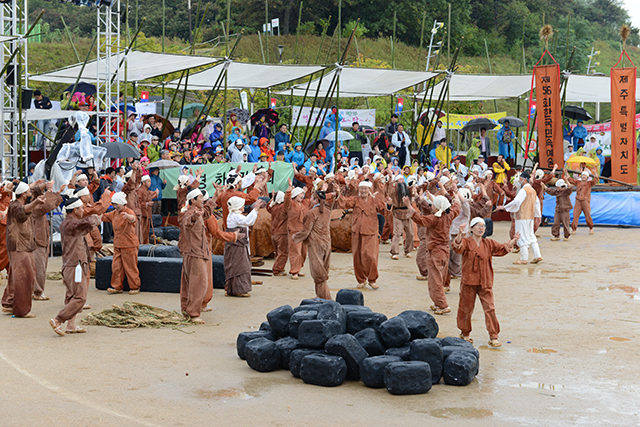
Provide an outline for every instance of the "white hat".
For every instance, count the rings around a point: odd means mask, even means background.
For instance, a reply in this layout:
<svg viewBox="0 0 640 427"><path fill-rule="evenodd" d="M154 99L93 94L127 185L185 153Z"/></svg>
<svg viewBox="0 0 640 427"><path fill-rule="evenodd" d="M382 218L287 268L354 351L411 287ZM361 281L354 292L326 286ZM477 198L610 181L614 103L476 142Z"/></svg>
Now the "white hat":
<svg viewBox="0 0 640 427"><path fill-rule="evenodd" d="M69 210L70 211L79 207L83 206L83 202L79 199L76 200L76 201L70 204L65 206L65 210Z"/></svg>
<svg viewBox="0 0 640 427"><path fill-rule="evenodd" d="M348 170L348 168L347 167L343 165L344 166L342 166L337 170L340 172L347 172Z"/></svg>
<svg viewBox="0 0 640 427"><path fill-rule="evenodd" d="M407 179L407 185L410 187L416 184L417 182L417 178L414 176L409 176Z"/></svg>
<svg viewBox="0 0 640 427"><path fill-rule="evenodd" d="M334 178L335 176L333 172L331 172L325 175L325 180L328 180Z"/></svg>
<svg viewBox="0 0 640 427"><path fill-rule="evenodd" d="M347 175L347 179L351 180L355 179L356 175L356 174L355 170L349 170L348 174Z"/></svg>
<svg viewBox="0 0 640 427"><path fill-rule="evenodd" d="M535 178L537 179L541 179L544 175L544 171L540 169L537 169L535 174Z"/></svg>
<svg viewBox="0 0 640 427"><path fill-rule="evenodd" d="M486 172L485 170L483 177L485 177L485 178L489 176L492 176L493 175L493 171L491 170L487 170Z"/></svg>
<svg viewBox="0 0 640 427"><path fill-rule="evenodd" d="M205 201L209 200L210 197L208 191L206 190L201 190L203 197L203 201Z"/></svg>
<svg viewBox="0 0 640 427"><path fill-rule="evenodd" d="M124 178L129 179L132 175L133 169L131 170L124 175Z"/></svg>
<svg viewBox="0 0 640 427"><path fill-rule="evenodd" d="M314 189L316 190L320 189L324 181L320 178L316 178L314 181Z"/></svg>
<svg viewBox="0 0 640 427"><path fill-rule="evenodd" d="M74 191L73 196L74 197L78 197L91 195L87 187L83 187L80 189L75 189L78 191Z"/></svg>
<svg viewBox="0 0 640 427"><path fill-rule="evenodd" d="M427 171L426 174L426 180L430 182L431 181L435 178L435 174L433 172Z"/></svg>
<svg viewBox="0 0 640 427"><path fill-rule="evenodd" d="M112 200L112 204L125 205L127 204L127 200L126 195L124 192L118 192L113 195Z"/></svg>
<svg viewBox="0 0 640 427"><path fill-rule="evenodd" d="M472 219L470 223L470 227L468 228L472 228L479 223L482 223L483 225L487 225L486 224L483 218L477 217L476 217Z"/></svg>
<svg viewBox="0 0 640 427"><path fill-rule="evenodd" d="M143 175L141 179L141 182L150 181L150 179L151 179L149 175Z"/></svg>
<svg viewBox="0 0 640 427"><path fill-rule="evenodd" d="M76 181L84 180L82 179L88 180L88 178L86 174L80 174L76 179Z"/></svg>
<svg viewBox="0 0 640 427"><path fill-rule="evenodd" d="M180 175L178 178L178 183L173 187L174 191L176 191L180 188L184 188L187 184L189 180L189 177L186 175Z"/></svg>
<svg viewBox="0 0 640 427"><path fill-rule="evenodd" d="M245 203L245 199L241 197L236 196L232 196L228 201L227 204L230 212L237 212L241 213L244 207Z"/></svg>
<svg viewBox="0 0 640 427"><path fill-rule="evenodd" d="M312 173L317 173L317 168L312 166L312 167L309 168L309 173L314 172Z"/></svg>
<svg viewBox="0 0 640 427"><path fill-rule="evenodd" d="M399 174L394 177L394 181L397 181L404 180L404 177L400 174Z"/></svg>
<svg viewBox="0 0 640 427"><path fill-rule="evenodd" d="M280 191L278 191L275 196L274 198L275 199L271 201L270 206L273 207L274 205L281 204L284 202L284 196L285 196L284 192Z"/></svg>
<svg viewBox="0 0 640 427"><path fill-rule="evenodd" d="M567 187L567 183L562 179L558 179L555 184L556 187L559 188L565 188Z"/></svg>
<svg viewBox="0 0 640 427"><path fill-rule="evenodd" d="M581 172L581 176L585 176L589 177L590 176L590 172L587 170L585 170Z"/></svg>
<svg viewBox="0 0 640 427"><path fill-rule="evenodd" d="M475 186L472 181L468 181L465 185L465 187L469 189L472 193L475 190Z"/></svg>
<svg viewBox="0 0 640 427"><path fill-rule="evenodd" d="M467 188L461 188L458 192L460 193L465 200L470 200L472 197L471 191Z"/></svg>
<svg viewBox="0 0 640 427"><path fill-rule="evenodd" d="M450 181L450 179L449 178L445 176L441 176L439 180L439 182L443 185L444 185Z"/></svg>
<svg viewBox="0 0 640 427"><path fill-rule="evenodd" d="M373 161L374 163L379 160L382 160L382 157L380 155L376 155L373 157Z"/></svg>
<svg viewBox="0 0 640 427"><path fill-rule="evenodd" d="M186 200L189 201L198 197L202 195L202 192L197 188L192 190L187 194L187 196Z"/></svg>
<svg viewBox="0 0 640 427"><path fill-rule="evenodd" d="M70 198L74 197L74 189L70 188L68 188L61 193L61 194Z"/></svg>
<svg viewBox="0 0 640 427"><path fill-rule="evenodd" d="M16 196L20 195L24 193L29 190L29 186L25 183L21 181L15 189L14 192Z"/></svg>
<svg viewBox="0 0 640 427"><path fill-rule="evenodd" d="M262 173L267 172L266 166L260 165L256 168L255 174L258 174Z"/></svg>
<svg viewBox="0 0 640 427"><path fill-rule="evenodd" d="M362 181L359 183L359 187L372 188L373 185L372 184L370 181Z"/></svg>
<svg viewBox="0 0 640 427"><path fill-rule="evenodd" d="M299 187L295 187L292 191L291 193L291 197L294 198L295 198L301 194L302 194L306 191L304 189Z"/></svg>
<svg viewBox="0 0 640 427"><path fill-rule="evenodd" d="M439 195L435 197L433 201L433 205L436 210L436 211L434 215L437 217L441 217L442 213L448 209L451 205L451 204L445 196Z"/></svg>
<svg viewBox="0 0 640 427"><path fill-rule="evenodd" d="M383 178L385 176L380 172L376 172L373 177L374 179L375 180Z"/></svg>

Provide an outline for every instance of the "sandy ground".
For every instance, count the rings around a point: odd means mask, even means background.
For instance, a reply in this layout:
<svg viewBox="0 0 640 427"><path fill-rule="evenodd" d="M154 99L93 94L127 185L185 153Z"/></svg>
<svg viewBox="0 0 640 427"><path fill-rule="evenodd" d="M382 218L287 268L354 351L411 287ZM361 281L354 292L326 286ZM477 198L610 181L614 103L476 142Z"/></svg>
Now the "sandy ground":
<svg viewBox="0 0 640 427"><path fill-rule="evenodd" d="M489 349L481 308L475 308L473 337L480 352L480 374L469 387L435 386L424 396L391 396L386 390L370 389L355 381L334 389L306 385L286 371L258 374L236 356L235 345L237 333L257 328L269 310L284 304L297 305L303 298L312 297L313 284L308 275L297 282L284 277L264 278L263 286L255 286L251 299L226 298L217 290L212 301L213 312L202 314L208 324L180 330L122 330L88 326L88 334L56 337L47 322L61 307L64 296L62 281L47 283L48 302L34 302L35 319L0 318L0 426L61 426L312 425L316 426L355 425L425 425L436 422L442 425L510 426L515 425L640 425L640 370L637 353L640 331L637 257L640 234L639 229L597 228L593 237L582 227L570 242L549 242L550 228L542 228L540 242L544 262L536 266L514 266L515 254L494 260L496 305L502 331L503 349ZM365 304L390 317L406 309L428 309L430 303L425 283L416 281L415 259L390 260L387 245L380 246L380 291L365 290ZM91 288L88 300L97 311L129 299L169 309L180 309L177 294L110 295ZM330 284L333 294L342 287L354 287L350 254L333 254ZM460 334L455 325L459 280L448 297L454 313L437 318L442 336ZM507 223L497 224L495 238L506 241ZM49 271L59 270L60 259L51 260Z"/></svg>

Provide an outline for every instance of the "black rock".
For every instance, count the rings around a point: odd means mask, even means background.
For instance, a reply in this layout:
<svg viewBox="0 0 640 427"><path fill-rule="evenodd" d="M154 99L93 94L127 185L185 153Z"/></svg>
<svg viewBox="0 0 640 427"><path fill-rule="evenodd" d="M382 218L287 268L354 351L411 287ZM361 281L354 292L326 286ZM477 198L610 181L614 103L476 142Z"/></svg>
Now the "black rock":
<svg viewBox="0 0 640 427"><path fill-rule="evenodd" d="M267 319L271 327L272 331L276 337L281 338L289 335L289 325L290 319L293 314L293 308L289 305L285 305L275 309L271 311L267 314Z"/></svg>
<svg viewBox="0 0 640 427"><path fill-rule="evenodd" d="M303 358L311 354L325 354L323 350L319 350L309 349L300 348L292 351L290 355L289 364L289 368L293 376L300 379L300 369Z"/></svg>
<svg viewBox="0 0 640 427"><path fill-rule="evenodd" d="M363 293L359 290L351 289L340 289L336 295L335 301L343 305L355 305L364 306L364 297Z"/></svg>
<svg viewBox="0 0 640 427"><path fill-rule="evenodd" d="M366 386L374 388L381 388L385 386L384 381L384 373L386 366L390 363L402 361L401 357L384 355L382 356L375 356L364 359L360 366L360 375L363 382Z"/></svg>
<svg viewBox="0 0 640 427"><path fill-rule="evenodd" d="M301 323L298 329L298 339L303 347L322 349L326 343L328 339L335 335L343 333L341 325L338 321L334 320L319 319L315 320L306 320Z"/></svg>
<svg viewBox="0 0 640 427"><path fill-rule="evenodd" d="M311 299L303 299L300 304L300 306L314 304L323 304L331 300L327 300L320 298L313 298Z"/></svg>
<svg viewBox="0 0 640 427"><path fill-rule="evenodd" d="M477 375L479 371L479 351L471 345L467 346L449 346L443 347L443 362L446 361L447 357L454 352L461 351L469 353L474 355L478 361L477 369L474 375Z"/></svg>
<svg viewBox="0 0 640 427"><path fill-rule="evenodd" d="M340 334L344 334L346 331L346 326L347 320L345 311L341 305L333 301L328 301L317 308L317 319L322 320L333 320L337 321L340 325Z"/></svg>
<svg viewBox="0 0 640 427"><path fill-rule="evenodd" d="M310 384L329 387L339 386L343 383L347 375L347 366L343 358L339 356L324 354L318 354L308 355L302 359L300 370L300 376L305 383Z"/></svg>
<svg viewBox="0 0 640 427"><path fill-rule="evenodd" d="M159 238L164 238L164 228L162 227L155 227L153 231L154 232L156 237ZM150 229L150 231L150 237L152 234ZM55 257L55 254L54 255Z"/></svg>
<svg viewBox="0 0 640 427"><path fill-rule="evenodd" d="M180 230L178 227L168 226L163 228L163 238L166 240L179 240Z"/></svg>
<svg viewBox="0 0 640 427"><path fill-rule="evenodd" d="M298 340L292 337L285 337L275 342L278 349L280 353L280 368L288 370L291 368L289 366L290 356L293 351L300 348L300 344Z"/></svg>
<svg viewBox="0 0 640 427"><path fill-rule="evenodd" d="M411 334L403 318L396 316L382 323L379 328L379 332L383 343L387 348L394 347L400 347L409 342L411 338Z"/></svg>
<svg viewBox="0 0 640 427"><path fill-rule="evenodd" d="M347 332L351 334L355 334L367 328L374 328L377 332L383 322L387 321L387 317L381 313L376 313L358 310L359 311L352 311L347 313Z"/></svg>
<svg viewBox="0 0 640 427"><path fill-rule="evenodd" d="M269 372L277 370L280 366L280 352L277 347L276 343L266 338L257 338L247 343L244 349L244 355L249 366L253 369L260 372Z"/></svg>
<svg viewBox="0 0 640 427"><path fill-rule="evenodd" d="M354 336L370 356L374 356L381 355L385 354L385 348L381 341L377 332L372 328L367 328L355 334Z"/></svg>
<svg viewBox="0 0 640 427"><path fill-rule="evenodd" d="M152 223L154 228L157 227L161 227L163 222L163 216L159 214L153 214L152 217Z"/></svg>
<svg viewBox="0 0 640 427"><path fill-rule="evenodd" d="M181 258L181 254L179 249L177 246L167 245L152 245L140 245L138 249L138 257L156 257L177 258Z"/></svg>
<svg viewBox="0 0 640 427"><path fill-rule="evenodd" d="M431 338L435 338L439 331L439 327L434 317L430 314L426 312L417 310L409 310L401 313L397 316L404 319L407 327L411 333L411 339Z"/></svg>
<svg viewBox="0 0 640 427"><path fill-rule="evenodd" d="M305 305L301 305L295 308L294 309L294 313L297 313L303 311L317 311L321 304L307 304Z"/></svg>
<svg viewBox="0 0 640 427"><path fill-rule="evenodd" d="M443 363L443 348L433 339L418 339L411 342L410 347L410 359L414 361L421 361L429 363L432 376L432 384L438 384L442 375Z"/></svg>
<svg viewBox="0 0 640 427"><path fill-rule="evenodd" d="M266 338L272 341L275 341L273 334L267 331L260 330L260 331L243 332L238 335L236 345L238 355L241 359L245 360L245 347L247 343L255 339L260 338Z"/></svg>
<svg viewBox="0 0 640 427"><path fill-rule="evenodd" d="M400 357L403 361L410 361L410 345L406 345L401 347L389 348L385 351L385 355L389 355L396 356Z"/></svg>
<svg viewBox="0 0 640 427"><path fill-rule="evenodd" d="M369 356L367 352L355 337L349 334L344 334L342 335L337 335L330 338L325 345L324 349L326 353L342 357L346 363L347 367L347 378L351 380L357 380L360 378L359 367L362 361Z"/></svg>
<svg viewBox="0 0 640 427"><path fill-rule="evenodd" d="M213 270L213 289L224 289L226 281L226 278L224 266L224 256L220 255L211 255L212 264Z"/></svg>
<svg viewBox="0 0 640 427"><path fill-rule="evenodd" d="M477 369L478 361L474 355L468 352L459 351L455 351L446 358L444 365L444 380L447 385L465 386L471 383L475 377Z"/></svg>
<svg viewBox="0 0 640 427"><path fill-rule="evenodd" d="M350 305L346 304L341 306L343 307L348 318L349 313L357 311L362 312L372 312L372 311L369 307L357 305Z"/></svg>
<svg viewBox="0 0 640 427"><path fill-rule="evenodd" d="M290 319L289 326L289 335L295 338L299 337L298 336L298 330L299 326L303 321L308 320L313 320L317 318L317 311L298 311L293 314Z"/></svg>
<svg viewBox="0 0 640 427"><path fill-rule="evenodd" d="M405 361L401 362L393 362L386 365L384 373L384 385L391 394L399 395L422 394L427 392L432 388L430 367L428 363L420 361Z"/></svg>
<svg viewBox="0 0 640 427"><path fill-rule="evenodd" d="M271 328L270 324L266 321L264 322L262 322L259 329L261 331L266 331L271 332Z"/></svg>
<svg viewBox="0 0 640 427"><path fill-rule="evenodd" d="M473 345L467 341L461 338L455 337L446 337L442 339L442 345L443 347L448 346L462 346L473 347Z"/></svg>

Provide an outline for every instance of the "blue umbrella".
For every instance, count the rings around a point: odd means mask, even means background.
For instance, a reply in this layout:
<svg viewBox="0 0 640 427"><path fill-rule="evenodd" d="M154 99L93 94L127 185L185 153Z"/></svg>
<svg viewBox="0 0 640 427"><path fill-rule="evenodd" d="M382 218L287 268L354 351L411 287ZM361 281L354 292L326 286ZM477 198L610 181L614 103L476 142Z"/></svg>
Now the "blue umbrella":
<svg viewBox="0 0 640 427"><path fill-rule="evenodd" d="M75 92L85 93L85 96L89 96L95 94L97 90L95 85L83 82L79 82L76 88ZM69 91L70 93L73 89L74 87L73 83L72 85L65 89L65 91Z"/></svg>

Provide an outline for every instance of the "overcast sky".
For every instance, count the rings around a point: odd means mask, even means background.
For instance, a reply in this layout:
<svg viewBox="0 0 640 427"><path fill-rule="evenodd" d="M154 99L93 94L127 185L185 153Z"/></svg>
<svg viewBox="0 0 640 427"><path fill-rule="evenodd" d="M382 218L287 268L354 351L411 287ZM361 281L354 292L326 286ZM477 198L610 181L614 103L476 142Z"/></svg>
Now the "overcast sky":
<svg viewBox="0 0 640 427"><path fill-rule="evenodd" d="M631 18L631 22L634 27L640 28L640 0L624 0L625 7L628 11Z"/></svg>

